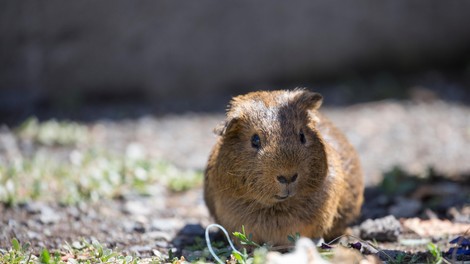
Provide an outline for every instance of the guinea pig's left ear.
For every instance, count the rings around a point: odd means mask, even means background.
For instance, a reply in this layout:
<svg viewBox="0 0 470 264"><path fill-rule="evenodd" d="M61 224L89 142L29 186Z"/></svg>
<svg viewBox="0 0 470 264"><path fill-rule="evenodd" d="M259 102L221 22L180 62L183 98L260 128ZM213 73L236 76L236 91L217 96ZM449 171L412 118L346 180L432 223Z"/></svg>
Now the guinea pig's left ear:
<svg viewBox="0 0 470 264"><path fill-rule="evenodd" d="M217 135L222 136L226 134L226 132L230 130L234 127L238 120L237 118L228 118L228 119L220 123L214 128L213 132Z"/></svg>
<svg viewBox="0 0 470 264"><path fill-rule="evenodd" d="M305 90L298 90L299 93L296 95L295 100L300 107L306 110L315 110L319 109L322 104L323 100L323 96L318 93L312 92Z"/></svg>

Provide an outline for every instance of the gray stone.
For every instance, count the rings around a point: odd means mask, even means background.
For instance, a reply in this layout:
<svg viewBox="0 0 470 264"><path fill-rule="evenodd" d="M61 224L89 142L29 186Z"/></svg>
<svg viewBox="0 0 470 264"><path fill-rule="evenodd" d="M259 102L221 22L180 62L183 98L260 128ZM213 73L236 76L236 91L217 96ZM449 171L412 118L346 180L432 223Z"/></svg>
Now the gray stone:
<svg viewBox="0 0 470 264"><path fill-rule="evenodd" d="M153 219L151 222L151 229L154 230L170 232L173 232L177 229L181 228L183 226L183 222L177 219L171 218L161 218L159 219Z"/></svg>
<svg viewBox="0 0 470 264"><path fill-rule="evenodd" d="M44 203L36 202L29 202L25 204L24 204L23 208L27 213L32 214L37 214L41 213L42 209L45 207Z"/></svg>
<svg viewBox="0 0 470 264"><path fill-rule="evenodd" d="M178 234L182 236L204 236L205 232L205 229L199 224L187 224L180 230Z"/></svg>
<svg viewBox="0 0 470 264"><path fill-rule="evenodd" d="M59 222L61 218L61 214L57 211L52 209L52 208L47 206L43 206L41 209L41 214L40 212L39 221L43 224L47 224L45 225L52 224Z"/></svg>
<svg viewBox="0 0 470 264"><path fill-rule="evenodd" d="M170 246L168 242L161 240L160 241L156 241L155 244L156 247L161 248L169 248L169 246Z"/></svg>
<svg viewBox="0 0 470 264"><path fill-rule="evenodd" d="M360 238L367 240L374 240L384 242L388 241L389 242L393 242L397 241L402 229L400 222L394 217L394 216L390 215L383 218L375 219L369 219L363 222L360 226Z"/></svg>
<svg viewBox="0 0 470 264"><path fill-rule="evenodd" d="M128 201L124 204L123 211L125 213L127 213L133 215L149 215L151 212L150 208L144 204L144 202L140 200L131 200L133 201Z"/></svg>
<svg viewBox="0 0 470 264"><path fill-rule="evenodd" d="M152 248L150 245L137 245L135 246L131 246L133 247L129 248L130 251L137 254L138 255L140 255L144 253L150 253L150 251L153 255Z"/></svg>

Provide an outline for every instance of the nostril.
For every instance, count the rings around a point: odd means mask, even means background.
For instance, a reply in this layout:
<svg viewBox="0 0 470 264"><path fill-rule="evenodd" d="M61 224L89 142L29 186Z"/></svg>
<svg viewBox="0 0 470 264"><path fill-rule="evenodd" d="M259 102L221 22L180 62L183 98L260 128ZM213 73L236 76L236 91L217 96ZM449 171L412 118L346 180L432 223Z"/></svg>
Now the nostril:
<svg viewBox="0 0 470 264"><path fill-rule="evenodd" d="M291 182L295 182L297 180L298 174L296 174L291 178Z"/></svg>
<svg viewBox="0 0 470 264"><path fill-rule="evenodd" d="M280 183L285 184L288 182L286 178L283 176L277 176L277 179Z"/></svg>

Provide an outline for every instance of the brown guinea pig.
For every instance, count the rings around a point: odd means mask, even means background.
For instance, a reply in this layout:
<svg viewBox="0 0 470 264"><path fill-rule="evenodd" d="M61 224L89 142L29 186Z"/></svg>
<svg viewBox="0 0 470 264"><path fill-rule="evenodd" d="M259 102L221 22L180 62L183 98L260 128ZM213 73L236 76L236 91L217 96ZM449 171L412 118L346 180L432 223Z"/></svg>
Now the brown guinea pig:
<svg viewBox="0 0 470 264"><path fill-rule="evenodd" d="M288 245L288 236L298 233L305 237L331 239L342 234L347 226L359 215L363 199L363 180L358 155L342 133L326 118L318 112L323 99L320 94L301 89L291 91L267 91L253 92L233 98L228 108L224 125L215 130L220 136L210 156L205 173L204 198L211 214L217 222L226 228L229 232L240 231L243 224L247 233L251 233L255 242L275 245Z"/></svg>

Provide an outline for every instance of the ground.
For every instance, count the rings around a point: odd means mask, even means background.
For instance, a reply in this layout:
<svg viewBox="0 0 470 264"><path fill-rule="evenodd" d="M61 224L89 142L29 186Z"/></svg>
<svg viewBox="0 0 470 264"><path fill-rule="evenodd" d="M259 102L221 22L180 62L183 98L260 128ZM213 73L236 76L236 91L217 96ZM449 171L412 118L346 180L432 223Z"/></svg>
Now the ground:
<svg viewBox="0 0 470 264"><path fill-rule="evenodd" d="M78 122L45 120L40 122L33 118L18 126L3 126L0 130L0 242L0 255L12 248L12 241L15 237L21 244L30 243L30 251L38 256L45 247L51 252L59 250L62 258L67 260L67 249L84 247L84 241L97 241L103 246L131 256L167 258L169 254L195 259L202 255L208 257L202 239L205 227L212 222L202 198L202 172L211 147L217 138L211 131L223 118L223 114L197 114L159 116L144 115L137 118L112 120L100 119L89 122ZM450 240L459 236L470 237L470 108L437 100L430 102L394 101L382 101L345 107L327 107L322 110L344 132L358 151L362 161L367 186L365 202L360 219L351 228L349 242L369 241L395 260L410 259L416 251L429 252L428 245L436 245L443 254L451 248ZM413 252L410 256L402 255L405 251ZM449 260L453 256L444 254Z"/></svg>

